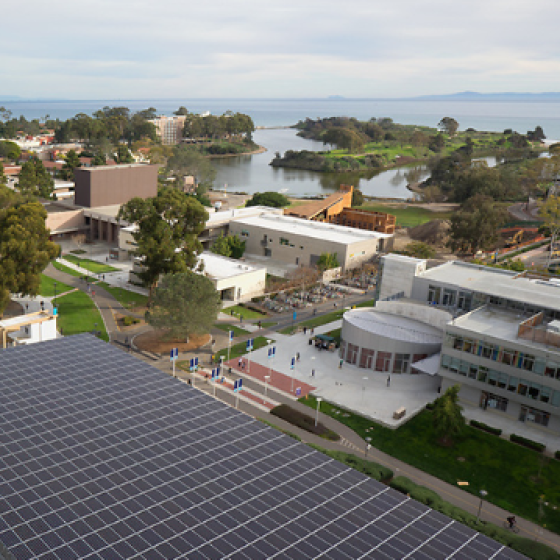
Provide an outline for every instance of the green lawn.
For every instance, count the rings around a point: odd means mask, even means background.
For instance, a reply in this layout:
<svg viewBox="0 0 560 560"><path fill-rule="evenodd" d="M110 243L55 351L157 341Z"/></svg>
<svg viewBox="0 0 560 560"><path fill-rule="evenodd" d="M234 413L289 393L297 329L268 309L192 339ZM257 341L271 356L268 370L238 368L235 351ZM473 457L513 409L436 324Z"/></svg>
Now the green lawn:
<svg viewBox="0 0 560 560"><path fill-rule="evenodd" d="M41 278L40 295L44 297L51 297L55 296L54 284L55 280L49 277L44 274L41 274ZM56 281L57 286L56 290L56 294L60 295L61 294L73 290L74 288L60 281Z"/></svg>
<svg viewBox="0 0 560 560"><path fill-rule="evenodd" d="M77 277L81 278L83 275L77 271L62 264L56 261L52 261L51 265L52 264L54 268L58 270L66 273L75 277Z"/></svg>
<svg viewBox="0 0 560 560"><path fill-rule="evenodd" d="M263 322L261 323L261 327L264 329L276 326L277 324L278 323L273 321L269 321L267 322Z"/></svg>
<svg viewBox="0 0 560 560"><path fill-rule="evenodd" d="M109 340L101 315L93 302L88 295L80 291L77 291L55 299L58 309L58 317L57 321L58 329L62 329L64 336L86 332L89 332L95 329L101 331L101 338L107 341Z"/></svg>
<svg viewBox="0 0 560 560"><path fill-rule="evenodd" d="M282 334L292 334L296 331L298 327L302 327L313 328L324 325L342 318L342 316L345 311L344 309L340 309L340 310L328 313L324 315L313 318L299 323L296 323L293 327L291 326L284 328L279 331Z"/></svg>
<svg viewBox="0 0 560 560"><path fill-rule="evenodd" d="M234 337L241 336L249 334L249 331L245 330L233 325L229 324L214 324L215 328L219 329L226 332L233 331L234 333Z"/></svg>
<svg viewBox="0 0 560 560"><path fill-rule="evenodd" d="M230 358L237 358L244 355L248 353L246 349L246 343L245 341L231 346ZM267 340L270 340L265 337L259 336L254 338L253 351L263 347L267 345ZM219 356L223 355L225 360L227 360L228 352L228 348L219 350L216 354L218 360L220 359ZM271 340L272 344L276 341ZM188 369L188 363L187 366Z"/></svg>
<svg viewBox="0 0 560 560"><path fill-rule="evenodd" d="M366 210L388 213L396 216L397 225L405 227L412 227L437 219L441 219L448 220L453 212L434 212L414 205L410 205L406 207L394 207L386 205L367 202L358 208Z"/></svg>
<svg viewBox="0 0 560 560"><path fill-rule="evenodd" d="M78 257L70 254L67 254L63 256L64 259L90 271L95 274L113 272L120 271L117 268L92 260Z"/></svg>
<svg viewBox="0 0 560 560"><path fill-rule="evenodd" d="M102 287L112 295L125 308L146 307L148 300L148 296L147 296L130 291L123 288L111 286L105 282L99 282L96 284Z"/></svg>
<svg viewBox="0 0 560 560"><path fill-rule="evenodd" d="M396 430L391 430L350 412L348 417L333 412L341 408L324 401L321 404L321 412L328 414L351 428L363 438L371 436L371 444L382 451L441 479L451 484L463 481L470 483L462 488L476 496L482 488L488 492L487 500L519 516L538 523L539 497L543 495L550 506L544 508L544 515L541 521L552 531L560 533L560 461L550 458L545 458L540 454L474 428L467 427L464 436L456 441L454 447L443 447L437 444L432 422L432 412L425 410ZM314 410L317 405L314 397L300 400ZM537 479L541 470L541 480ZM555 511L552 506L559 506Z"/></svg>
<svg viewBox="0 0 560 560"><path fill-rule="evenodd" d="M239 317L241 315L245 319L260 319L266 317L266 314L261 313L247 308L241 305L237 305L223 309L223 313L228 314Z"/></svg>

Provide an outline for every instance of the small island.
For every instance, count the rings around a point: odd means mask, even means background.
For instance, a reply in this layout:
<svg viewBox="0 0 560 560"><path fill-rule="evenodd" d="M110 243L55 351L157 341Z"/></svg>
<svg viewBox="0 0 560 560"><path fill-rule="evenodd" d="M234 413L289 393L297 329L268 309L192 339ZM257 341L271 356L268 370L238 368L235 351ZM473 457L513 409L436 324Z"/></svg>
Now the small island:
<svg viewBox="0 0 560 560"><path fill-rule="evenodd" d="M421 126L396 124L389 118L373 118L368 121L359 121L355 118L341 117L315 119L297 122L298 136L322 142L332 149L318 152L288 150L282 156L278 151L270 164L274 167L281 167L308 170L327 173L378 171L404 165L428 161L434 158L449 156L454 153L463 154L469 158L493 155L501 159L526 159L538 156L539 152L546 149L542 142L545 137L541 126L523 135L508 128L502 132L481 132L471 128L459 132L459 123L451 117L443 117L436 128Z"/></svg>

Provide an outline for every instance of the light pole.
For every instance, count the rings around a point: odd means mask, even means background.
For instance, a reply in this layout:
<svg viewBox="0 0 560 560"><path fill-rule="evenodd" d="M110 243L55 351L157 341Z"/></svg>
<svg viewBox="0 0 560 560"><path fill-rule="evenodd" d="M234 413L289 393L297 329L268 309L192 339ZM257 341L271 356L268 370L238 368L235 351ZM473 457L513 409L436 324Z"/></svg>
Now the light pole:
<svg viewBox="0 0 560 560"><path fill-rule="evenodd" d="M479 491L480 497L481 495L478 511L476 521L477 525L479 522L480 517L483 501L483 499L487 496L488 492L484 489Z"/></svg>
<svg viewBox="0 0 560 560"><path fill-rule="evenodd" d="M317 397L317 405L315 421L315 428L318 424L318 419L320 407L320 404L323 398Z"/></svg>
<svg viewBox="0 0 560 560"><path fill-rule="evenodd" d="M267 339L268 354L269 376L270 379L271 375L271 363L272 357L270 344L272 343L271 339Z"/></svg>
<svg viewBox="0 0 560 560"><path fill-rule="evenodd" d="M264 376L265 384L264 395L266 399L267 396L267 391L268 383L270 379L270 376Z"/></svg>
<svg viewBox="0 0 560 560"><path fill-rule="evenodd" d="M372 438L368 436L368 437L365 438L366 442L365 455L366 460L368 456L368 452L371 447L371 444L368 442L370 442Z"/></svg>
<svg viewBox="0 0 560 560"><path fill-rule="evenodd" d="M54 293L53 310L53 314L58 315L56 300L57 294L57 283L55 280L53 283L54 289Z"/></svg>
<svg viewBox="0 0 560 560"><path fill-rule="evenodd" d="M364 402L365 396L365 384L368 380L368 377L363 377L362 392L362 403Z"/></svg>

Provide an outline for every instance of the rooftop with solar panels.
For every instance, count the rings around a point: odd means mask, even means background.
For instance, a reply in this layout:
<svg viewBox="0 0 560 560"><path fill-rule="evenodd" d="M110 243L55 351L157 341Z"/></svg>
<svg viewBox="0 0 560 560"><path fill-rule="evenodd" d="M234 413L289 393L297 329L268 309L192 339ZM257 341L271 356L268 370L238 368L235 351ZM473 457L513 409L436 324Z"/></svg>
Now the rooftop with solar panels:
<svg viewBox="0 0 560 560"><path fill-rule="evenodd" d="M329 558L336 559L383 558L428 560L437 558L518 560L525 557L246 415L90 335L86 334L0 351L0 541L16 559L78 559L109 558L190 559Z"/></svg>

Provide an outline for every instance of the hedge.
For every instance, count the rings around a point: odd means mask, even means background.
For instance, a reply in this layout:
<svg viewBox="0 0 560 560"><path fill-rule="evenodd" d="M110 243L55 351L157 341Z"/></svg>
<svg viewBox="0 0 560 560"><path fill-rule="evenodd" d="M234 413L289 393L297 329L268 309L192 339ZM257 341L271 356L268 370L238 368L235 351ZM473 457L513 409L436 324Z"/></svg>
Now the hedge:
<svg viewBox="0 0 560 560"><path fill-rule="evenodd" d="M485 522L477 523L476 516L443 500L438 494L428 488L418 485L406 477L398 476L391 481L390 486L399 492L407 494L412 498L465 525L535 560L559 560L559 555L555 550L543 544L527 538L518 536L507 529Z"/></svg>
<svg viewBox="0 0 560 560"><path fill-rule="evenodd" d="M332 441L338 441L341 437L333 431L327 428L322 423L318 423L316 427L314 418L295 409L286 404L282 404L270 410L270 413L306 431Z"/></svg>
<svg viewBox="0 0 560 560"><path fill-rule="evenodd" d="M479 429L497 436L501 436L502 432L502 430L498 428L495 428L484 423L476 421L477 420L471 420L470 425L474 427Z"/></svg>
<svg viewBox="0 0 560 560"><path fill-rule="evenodd" d="M556 451L554 457L555 455L555 458L560 460L560 451Z"/></svg>
<svg viewBox="0 0 560 560"><path fill-rule="evenodd" d="M510 434L510 441L534 450L538 452L542 452L547 448L544 444L519 436L515 434Z"/></svg>
<svg viewBox="0 0 560 560"><path fill-rule="evenodd" d="M378 481L388 481L392 479L394 474L392 470L377 463L366 459L358 457L350 453L346 453L341 451L329 450L312 444L308 444L313 448L354 469Z"/></svg>

